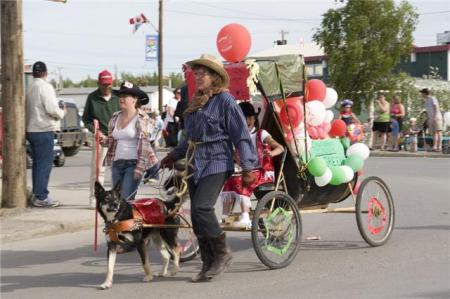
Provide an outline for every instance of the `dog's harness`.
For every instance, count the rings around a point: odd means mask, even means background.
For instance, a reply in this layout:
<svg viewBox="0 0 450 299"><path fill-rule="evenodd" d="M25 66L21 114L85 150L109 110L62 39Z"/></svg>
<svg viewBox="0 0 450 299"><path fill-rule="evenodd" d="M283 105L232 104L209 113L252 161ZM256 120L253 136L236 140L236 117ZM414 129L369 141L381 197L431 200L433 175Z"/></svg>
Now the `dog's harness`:
<svg viewBox="0 0 450 299"><path fill-rule="evenodd" d="M133 214L133 218L113 223L107 223L103 232L108 233L110 240L117 243L123 243L123 241L119 239L118 234L126 232L130 232L142 229L143 223L143 219L142 215L138 210L133 207L132 212Z"/></svg>

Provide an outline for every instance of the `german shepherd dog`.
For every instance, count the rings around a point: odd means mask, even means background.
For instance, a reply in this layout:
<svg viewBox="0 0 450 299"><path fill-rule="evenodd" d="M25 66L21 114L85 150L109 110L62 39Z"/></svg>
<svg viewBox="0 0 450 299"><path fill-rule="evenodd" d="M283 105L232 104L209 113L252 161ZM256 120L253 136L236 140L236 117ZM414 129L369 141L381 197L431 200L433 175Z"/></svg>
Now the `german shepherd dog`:
<svg viewBox="0 0 450 299"><path fill-rule="evenodd" d="M107 273L105 282L100 285L100 289L107 289L112 286L113 278L113 273L117 252L117 246L121 244L132 245L136 248L141 258L145 274L144 281L148 282L152 280L153 276L150 268L150 264L147 247L151 239L159 251L163 260L163 267L158 276L167 276L168 268L171 256L173 259L173 267L170 274L173 276L178 272L180 256L177 237L178 228L150 228L136 227L128 231L117 232L117 237L114 242L108 232L111 226L122 221L133 220L133 206L124 199L120 197L120 183L115 186L112 190L106 191L100 183L96 181L95 186L95 193L97 205L97 210L105 222L106 230L105 228L108 249L107 256ZM178 198L175 197L170 200L164 202L165 212L172 210ZM164 219L166 224L179 224L181 220L176 216Z"/></svg>

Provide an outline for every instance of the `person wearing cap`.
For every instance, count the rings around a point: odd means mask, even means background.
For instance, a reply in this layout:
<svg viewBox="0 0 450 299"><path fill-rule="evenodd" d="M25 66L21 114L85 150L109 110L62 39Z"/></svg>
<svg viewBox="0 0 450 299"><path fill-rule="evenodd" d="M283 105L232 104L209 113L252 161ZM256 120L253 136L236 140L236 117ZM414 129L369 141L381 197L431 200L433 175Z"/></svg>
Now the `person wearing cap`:
<svg viewBox="0 0 450 299"><path fill-rule="evenodd" d="M241 212L239 220L233 223L234 226L247 227L251 227L251 220L249 214L251 204L250 199L254 189L260 185L274 182L275 173L274 172L274 166L272 158L284 152L283 146L276 142L267 131L263 129L259 129L259 124L258 117L260 110L256 112L254 106L248 102L243 102L239 104L246 119L247 127L251 135L252 142L256 149L259 162L259 168L254 171L254 175L257 179L249 186L243 187L241 182L242 178L240 174L231 176L225 184L221 194L221 198L223 203L222 216L226 223L229 215L237 199L240 204ZM239 160L239 153L237 153L237 160Z"/></svg>
<svg viewBox="0 0 450 299"><path fill-rule="evenodd" d="M194 232L198 240L201 255L202 265L201 271L190 280L194 282L204 282L224 272L231 262L233 256L227 245L225 233L221 229L214 211L214 207L224 183L234 171L233 152L235 147L239 152L242 171L242 183L244 187L249 185L255 180L252 170L258 167L256 152L247 127L245 118L235 99L226 89L229 83L229 77L220 60L211 55L204 54L198 59L186 63L193 71L197 90L184 113L184 124L187 138L166 156L161 162L162 167L172 167L175 160L184 158L187 152L188 158L194 157L187 169L191 175L188 181L191 204L191 218Z"/></svg>
<svg viewBox="0 0 450 299"><path fill-rule="evenodd" d="M149 101L148 95L135 85L129 82L123 82L118 90L114 91L119 97L119 102L120 110L113 115L108 125L108 135L103 137L101 141L108 146L108 151L104 163L108 166L112 166L112 182L114 186L120 182L120 193L122 198L129 201L134 199L143 174L145 170L155 165L158 161L151 145L150 139L150 135L153 130L153 126L147 114L140 107L147 104Z"/></svg>
<svg viewBox="0 0 450 299"><path fill-rule="evenodd" d="M421 96L425 103L427 115L427 123L428 129L430 133L433 137L433 143L432 152L442 152L442 139L443 121L443 117L441 112L439 103L436 97L432 96L430 90L426 88L420 90Z"/></svg>
<svg viewBox="0 0 450 299"><path fill-rule="evenodd" d="M59 202L49 197L48 184L54 157L53 152L55 132L60 129L60 120L64 117L65 113L64 105L57 100L55 91L52 85L47 82L47 68L45 63L38 61L32 66L32 73L34 78L33 82L27 90L26 95L26 137L30 145L33 159L32 170L32 185L33 197L32 204L36 207L55 207L59 205Z"/></svg>
<svg viewBox="0 0 450 299"><path fill-rule="evenodd" d="M102 70L98 76L98 87L96 90L89 94L86 100L82 119L86 128L91 132L94 133L94 120L98 120L99 124L99 132L101 139L108 135L108 124L114 112L119 111L119 98L112 93L112 88L113 78L111 73L107 70ZM102 184L104 183L105 168L102 164L107 152L107 148L99 145L99 165L96 165L96 155L97 147L94 136L93 148L91 161L90 182L90 187L89 204L91 208L95 208L96 204L94 189L94 184L97 179ZM99 172L98 179L96 176L96 170L99 166Z"/></svg>

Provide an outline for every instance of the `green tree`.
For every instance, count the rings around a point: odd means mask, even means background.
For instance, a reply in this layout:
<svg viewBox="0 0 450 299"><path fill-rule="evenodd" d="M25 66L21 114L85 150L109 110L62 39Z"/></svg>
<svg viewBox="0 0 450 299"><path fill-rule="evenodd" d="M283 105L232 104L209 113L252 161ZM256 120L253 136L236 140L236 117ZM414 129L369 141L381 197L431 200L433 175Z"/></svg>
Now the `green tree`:
<svg viewBox="0 0 450 299"><path fill-rule="evenodd" d="M413 32L416 26L418 16L411 5L403 0L397 7L393 0L347 0L343 7L328 10L323 16L321 27L316 30L313 39L324 48L327 57L328 67L332 84L341 98L351 98L355 100L355 110L359 111L362 104L368 105L374 94L382 86L386 86L394 66L399 63L402 57L409 54L413 43Z"/></svg>

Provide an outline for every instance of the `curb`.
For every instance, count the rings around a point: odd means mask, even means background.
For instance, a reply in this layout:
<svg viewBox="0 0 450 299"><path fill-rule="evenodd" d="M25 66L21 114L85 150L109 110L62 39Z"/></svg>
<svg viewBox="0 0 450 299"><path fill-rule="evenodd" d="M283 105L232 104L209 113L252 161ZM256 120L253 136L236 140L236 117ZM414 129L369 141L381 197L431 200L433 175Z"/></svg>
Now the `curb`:
<svg viewBox="0 0 450 299"><path fill-rule="evenodd" d="M371 157L390 157L411 158L450 158L450 154L437 153L421 152L414 153L404 152L389 152L371 151L370 154Z"/></svg>

